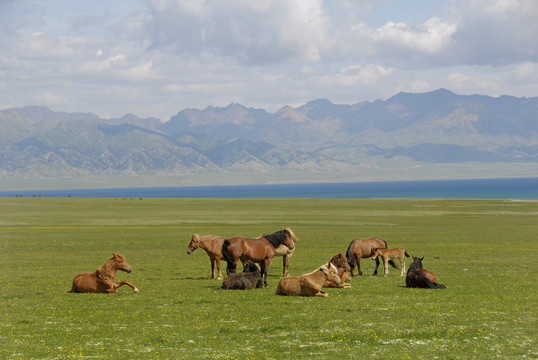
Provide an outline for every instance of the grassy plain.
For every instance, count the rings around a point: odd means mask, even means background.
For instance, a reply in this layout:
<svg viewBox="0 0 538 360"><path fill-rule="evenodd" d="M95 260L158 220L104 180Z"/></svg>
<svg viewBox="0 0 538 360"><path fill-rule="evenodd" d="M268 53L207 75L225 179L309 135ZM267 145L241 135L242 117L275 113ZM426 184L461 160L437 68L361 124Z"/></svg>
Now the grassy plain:
<svg viewBox="0 0 538 360"><path fill-rule="evenodd" d="M444 359L538 358L537 317L538 203L489 200L254 199L144 199L2 198L0 202L0 359L226 359L230 358L251 359L339 358ZM329 298L300 298L280 297L274 294L282 269L281 258L276 258L269 271L269 288L250 291L224 291L219 289L222 282L210 279L209 259L201 248L188 256L186 250L191 233L254 236L278 230L290 226L299 238L290 269L292 276L310 272L339 252L344 252L352 238L376 236L386 239L390 247L403 246L411 254L425 256L425 268L436 273L439 281L447 286L447 290L406 289L397 269L391 269L390 276L370 276L375 264L368 258L362 264L365 276L353 278L352 289L329 289ZM108 259L113 251L123 253L133 268L133 274L118 273L118 279L132 282L141 290L137 295L124 286L117 295L68 294L73 277L78 273L93 271Z"/></svg>

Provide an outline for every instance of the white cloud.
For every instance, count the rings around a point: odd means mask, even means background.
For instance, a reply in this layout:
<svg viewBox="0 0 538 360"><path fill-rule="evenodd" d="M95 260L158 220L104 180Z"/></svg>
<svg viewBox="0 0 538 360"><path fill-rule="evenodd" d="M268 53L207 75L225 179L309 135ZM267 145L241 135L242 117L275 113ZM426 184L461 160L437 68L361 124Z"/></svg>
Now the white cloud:
<svg viewBox="0 0 538 360"><path fill-rule="evenodd" d="M0 2L0 97L5 106L31 105L36 102L47 105L56 104L55 109L65 111L87 111L118 116L128 112L143 116L157 116L165 120L185 107L221 106L234 101L275 110L287 104L300 104L323 96L334 102L350 103L388 97L400 91L428 91L443 87L460 93L509 94L517 96L538 96L538 20L538 0L440 0L425 11L425 1L410 0L403 5L397 0L376 1L268 0L115 0L114 6L105 0L62 7L63 1L53 0L36 4L29 0Z"/></svg>

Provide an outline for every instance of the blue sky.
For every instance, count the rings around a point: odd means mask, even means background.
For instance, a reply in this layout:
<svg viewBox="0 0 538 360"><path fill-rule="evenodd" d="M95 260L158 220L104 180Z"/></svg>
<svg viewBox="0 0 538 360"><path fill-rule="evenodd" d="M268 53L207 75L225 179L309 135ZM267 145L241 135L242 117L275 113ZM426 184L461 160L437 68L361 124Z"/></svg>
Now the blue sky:
<svg viewBox="0 0 538 360"><path fill-rule="evenodd" d="M0 8L0 109L41 104L57 111L95 113L102 117L120 117L129 112L142 117L155 116L165 121L184 108L203 108L207 106L225 106L233 102L274 112L285 105L297 106L318 98L326 98L333 102L350 104L387 98L399 92L427 92L443 87L460 94L507 95L533 97L538 94L538 0L366 0L362 1L280 0L94 0L90 1L74 0L1 0Z"/></svg>

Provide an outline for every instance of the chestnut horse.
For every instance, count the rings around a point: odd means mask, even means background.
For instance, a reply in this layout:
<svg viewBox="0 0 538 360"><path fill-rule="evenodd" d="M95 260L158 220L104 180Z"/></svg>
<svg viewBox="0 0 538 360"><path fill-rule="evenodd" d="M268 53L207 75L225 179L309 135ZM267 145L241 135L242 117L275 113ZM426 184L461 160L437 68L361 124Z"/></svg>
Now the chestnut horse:
<svg viewBox="0 0 538 360"><path fill-rule="evenodd" d="M368 258L374 256L374 252L373 249L379 248L386 249L387 245L386 241L378 238L369 238L361 239L357 238L357 239L352 240L347 249L346 254L351 271L351 275L355 277L355 266L357 266L359 275L363 275L360 266L361 258ZM378 268L380 262L378 258L375 259L376 267L374 273L371 275L377 275ZM397 268L393 261L389 259L389 263L392 266Z"/></svg>
<svg viewBox="0 0 538 360"><path fill-rule="evenodd" d="M222 276L220 266L220 260L224 260L222 253L222 248L224 237L212 235L205 235L193 234L187 249L187 254L190 254L198 248L205 250L210 259L211 265L211 279L215 279L215 262L218 272L218 280L222 280ZM289 248L284 245L280 245L276 250L274 256L283 256L283 276L288 276L289 272L289 266L291 257L295 249L290 250ZM296 242L297 240L294 236L292 241ZM244 262L242 266L246 266ZM257 238L263 237L261 236Z"/></svg>
<svg viewBox="0 0 538 360"><path fill-rule="evenodd" d="M115 253L113 253L113 257L100 267L94 273L83 273L78 275L74 278L72 287L69 293L118 293L118 288L124 285L130 286L135 292L139 291L134 285L128 282L124 281L117 283L116 280L116 270L124 271L128 273L132 271L131 266L126 261L123 255Z"/></svg>
<svg viewBox="0 0 538 360"><path fill-rule="evenodd" d="M422 268L422 261L424 257L421 258L413 256L413 262L410 266L406 278L406 286L410 288L423 288L442 289L446 289L446 285L438 284L436 282L436 277L433 273L426 270Z"/></svg>
<svg viewBox="0 0 538 360"><path fill-rule="evenodd" d="M344 288L351 288L351 284L348 283L351 281L350 272L350 266L349 268L347 257L341 253L336 254L329 262L336 267L338 272L338 276L342 283L337 284L333 281L327 280L323 286L324 287L335 288L333 287Z"/></svg>
<svg viewBox="0 0 538 360"><path fill-rule="evenodd" d="M328 281L335 282L337 286L340 285L340 280L337 268L329 262L311 273L299 276L286 277L281 279L277 287L276 292L277 295L299 296L309 296L328 297L327 293L321 290L324 284Z"/></svg>
<svg viewBox="0 0 538 360"><path fill-rule="evenodd" d="M227 262L227 274L235 273L239 259L244 264L249 260L255 263L259 263L261 268L261 274L264 278L264 285L267 286L267 274L270 263L276 252L276 249L281 245L285 245L290 251L294 249L295 236L289 227L269 235L264 235L260 238L252 239L236 236L224 240L222 248L222 253Z"/></svg>
<svg viewBox="0 0 538 360"><path fill-rule="evenodd" d="M205 250L210 259L211 265L211 279L215 279L215 263L216 263L218 274L218 280L222 279L220 264L220 260L224 259L222 255L222 246L224 241L224 237L217 236L213 235L202 235L194 234L191 236L191 240L187 249L187 254L191 255L190 254L198 248Z"/></svg>
<svg viewBox="0 0 538 360"><path fill-rule="evenodd" d="M410 256L405 249L397 247L392 249L377 249L379 248L374 249L374 255L372 259L374 260L378 257L382 258L384 266L384 276L389 276L388 265L388 261L397 258L399 259L401 267L401 276L405 276L405 262L404 257L410 257Z"/></svg>

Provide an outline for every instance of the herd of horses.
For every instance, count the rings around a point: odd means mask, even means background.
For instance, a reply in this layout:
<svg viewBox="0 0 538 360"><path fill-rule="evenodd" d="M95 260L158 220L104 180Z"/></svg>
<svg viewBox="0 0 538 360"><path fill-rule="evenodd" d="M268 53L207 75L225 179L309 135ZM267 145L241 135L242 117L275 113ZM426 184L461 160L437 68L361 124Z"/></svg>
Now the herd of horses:
<svg viewBox="0 0 538 360"><path fill-rule="evenodd" d="M373 275L377 275L381 257L384 265L384 275L388 276L388 264L398 269L393 260L398 258L401 266L401 276L406 276L406 286L410 288L447 288L443 285L437 284L435 275L421 267L423 258L415 257L406 274L405 267L405 258L410 256L404 248L388 249L386 241L378 238L365 238L352 240L347 249L346 254L339 253L332 257L328 263L322 265L313 272L299 276L289 276L289 262L295 250L296 236L289 227L271 234L265 234L255 238L247 238L240 236L227 237L193 234L186 253L190 254L199 248L205 250L211 261L211 278L215 279L215 264L218 272L218 280L222 279L220 261L225 260L227 264L226 277L223 281L222 289L252 289L268 286L267 275L271 261L276 256L283 256L283 275L276 289L276 294L292 296L329 296L321 289L325 287L340 288L350 288L351 277L356 276L355 267L361 276L361 259L370 258L375 260L376 266ZM134 285L126 281L116 282L116 270L131 272L131 267L121 254L114 253L112 258L94 272L79 274L74 278L71 292L117 293L120 286L127 285L137 292L139 291ZM238 274L236 270L239 261L243 264L243 272Z"/></svg>

